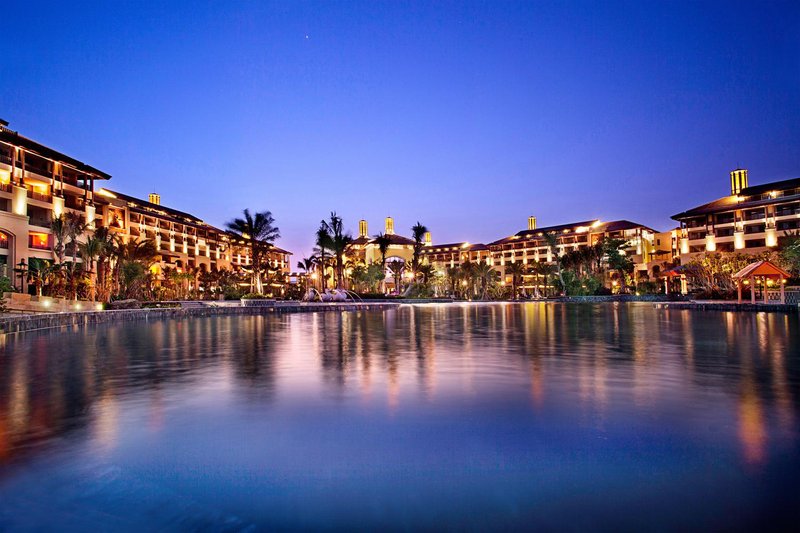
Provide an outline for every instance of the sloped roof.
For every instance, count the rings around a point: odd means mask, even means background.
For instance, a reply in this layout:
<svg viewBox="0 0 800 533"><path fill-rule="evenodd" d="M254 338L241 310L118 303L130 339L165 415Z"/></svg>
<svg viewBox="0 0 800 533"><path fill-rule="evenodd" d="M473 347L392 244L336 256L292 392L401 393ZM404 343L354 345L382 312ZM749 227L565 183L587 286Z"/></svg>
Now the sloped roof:
<svg viewBox="0 0 800 533"><path fill-rule="evenodd" d="M731 195L722 197L670 217L675 220L735 209L758 207L800 198L800 194L794 194L786 195L775 198L761 198L762 195L772 191L785 191L795 189L800 189L800 178L778 181L744 188L739 195Z"/></svg>
<svg viewBox="0 0 800 533"><path fill-rule="evenodd" d="M12 144L16 146L20 146L26 150L56 161L63 162L75 167L80 171L93 175L97 179L110 179L111 175L99 170L73 158L21 135L17 132L11 130L4 126L0 128L0 140Z"/></svg>
<svg viewBox="0 0 800 533"><path fill-rule="evenodd" d="M160 211L174 217L190 219L191 222L204 224L202 220L191 214L184 212L159 204L155 204L148 201L105 188L102 189L112 194L116 198L127 202L136 204L145 210Z"/></svg>
<svg viewBox="0 0 800 533"><path fill-rule="evenodd" d="M472 244L464 242L457 243L434 244L423 248L423 253L429 254L432 253L440 253L448 251L451 252L457 250L451 250L451 248L456 248L460 251L479 251L488 249L488 246L482 243L478 243ZM449 250L442 250L446 248Z"/></svg>
<svg viewBox="0 0 800 533"><path fill-rule="evenodd" d="M551 232L561 235L572 235L577 233L578 228L589 228L592 233L608 232L615 231L623 231L640 227L656 233L656 230L638 223L633 222L626 220L621 220L606 222L602 222L597 219L589 220L557 225L543 227L530 230L526 230L520 231L514 235L489 243L489 245L499 245L526 239L532 239Z"/></svg>
<svg viewBox="0 0 800 533"><path fill-rule="evenodd" d="M754 276L781 277L788 278L792 277L789 273L780 267L769 261L763 260L749 264L731 277L738 279L748 278Z"/></svg>

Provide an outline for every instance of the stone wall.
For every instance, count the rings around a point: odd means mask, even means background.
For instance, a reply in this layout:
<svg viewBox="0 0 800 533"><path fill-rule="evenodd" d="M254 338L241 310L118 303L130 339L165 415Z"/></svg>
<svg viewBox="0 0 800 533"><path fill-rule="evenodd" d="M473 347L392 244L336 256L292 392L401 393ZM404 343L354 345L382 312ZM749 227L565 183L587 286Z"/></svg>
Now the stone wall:
<svg viewBox="0 0 800 533"><path fill-rule="evenodd" d="M32 296L26 293L11 293L5 292L3 296L10 311L26 313L54 313L95 310L102 310L102 304L94 302L69 300L63 298L58 298L43 296Z"/></svg>
<svg viewBox="0 0 800 533"><path fill-rule="evenodd" d="M797 313L800 309L797 305L783 304L760 304L729 302L666 302L654 304L657 309L688 310L715 311L754 312L768 312Z"/></svg>
<svg viewBox="0 0 800 533"><path fill-rule="evenodd" d="M226 315L265 315L278 313L348 311L392 309L398 307L399 303L286 303L270 307L251 307L209 306L182 308L139 309L57 313L29 315L5 316L0 318L0 333L4 334L45 329L67 327L78 327L95 324L134 320L157 320L168 318L196 317Z"/></svg>
<svg viewBox="0 0 800 533"><path fill-rule="evenodd" d="M595 303L618 302L663 302L673 300L677 298L677 296L661 294L644 295L622 294L616 295L584 296L574 296L560 297L555 301L573 303Z"/></svg>

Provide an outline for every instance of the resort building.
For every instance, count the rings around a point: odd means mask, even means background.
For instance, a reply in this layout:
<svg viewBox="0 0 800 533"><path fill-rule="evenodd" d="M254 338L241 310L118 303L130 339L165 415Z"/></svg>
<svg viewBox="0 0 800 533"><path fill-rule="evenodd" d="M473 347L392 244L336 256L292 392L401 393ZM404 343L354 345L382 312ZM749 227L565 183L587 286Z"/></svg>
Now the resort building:
<svg viewBox="0 0 800 533"><path fill-rule="evenodd" d="M95 181L110 180L110 175L62 153L42 145L9 129L7 121L0 121L0 275L9 277L16 283L15 267L20 272L27 268L30 258L53 259L53 241L50 226L53 217L69 212L81 213L90 229L96 227L98 217L94 196ZM19 284L25 283L23 277L19 275Z"/></svg>
<svg viewBox="0 0 800 533"><path fill-rule="evenodd" d="M376 262L380 263L382 258L380 249L374 237L369 236L367 221L362 219L359 223L359 236L353 240L347 250L347 258L362 262L366 265ZM394 221L392 217L386 217L383 234L389 239L389 246L386 253L386 260L400 260L410 263L413 257L414 241L409 238L396 234L394 230ZM430 234L426 234L426 245L430 244Z"/></svg>
<svg viewBox="0 0 800 533"><path fill-rule="evenodd" d="M491 252L488 246L484 244L472 244L468 242L430 245L423 249L422 254L423 261L434 266L436 270L442 270L459 266L464 263L469 262L475 263L484 262L491 263Z"/></svg>
<svg viewBox="0 0 800 533"><path fill-rule="evenodd" d="M149 239L154 242L158 255L151 269L157 281L162 280L165 269L208 271L227 269L248 271L252 266L249 250L237 236L208 224L196 216L161 205L161 197L153 192L146 201L106 188L95 189L95 181L108 181L112 176L9 130L7 122L0 122L0 275L9 277L18 288L25 290L24 276L16 275L27 269L31 259L55 260L53 236L50 227L53 218L68 212L77 212L86 218L87 234L99 227L106 227L123 242ZM291 252L270 245L265 262L280 273L281 281L288 278Z"/></svg>
<svg viewBox="0 0 800 533"><path fill-rule="evenodd" d="M529 217L527 229L488 244L488 248L491 252L490 263L505 274L505 265L519 262L526 264L535 262L552 263L556 259L546 239L546 235L551 234L556 236L558 257L569 251L593 245L603 239L623 239L628 244L621 250L633 260L637 273L646 273L667 260L664 253L659 253L655 243L657 232L649 227L625 220L606 222L596 219L544 227L537 227L536 217Z"/></svg>
<svg viewBox="0 0 800 533"><path fill-rule="evenodd" d="M756 253L776 249L789 232L798 230L800 226L800 178L749 186L747 169L737 169L730 172L730 194L708 203L675 215L671 217L680 223L678 252L681 263L685 263L699 253L720 251Z"/></svg>

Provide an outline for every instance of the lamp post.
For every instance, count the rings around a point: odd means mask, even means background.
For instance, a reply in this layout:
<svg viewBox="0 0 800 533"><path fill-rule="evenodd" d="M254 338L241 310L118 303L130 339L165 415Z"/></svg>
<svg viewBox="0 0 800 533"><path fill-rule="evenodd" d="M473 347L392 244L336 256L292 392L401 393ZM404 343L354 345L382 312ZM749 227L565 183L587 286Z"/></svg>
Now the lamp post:
<svg viewBox="0 0 800 533"><path fill-rule="evenodd" d="M19 288L20 292L24 292L24 282L25 276L29 270L24 258L20 262L14 269L14 272L19 276L20 280Z"/></svg>

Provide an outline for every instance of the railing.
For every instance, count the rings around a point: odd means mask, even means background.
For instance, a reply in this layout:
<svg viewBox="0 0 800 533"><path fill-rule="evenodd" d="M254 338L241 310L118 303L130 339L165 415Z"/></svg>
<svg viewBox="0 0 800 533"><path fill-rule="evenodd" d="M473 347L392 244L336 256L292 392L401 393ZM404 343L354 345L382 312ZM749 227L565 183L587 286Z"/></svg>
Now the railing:
<svg viewBox="0 0 800 533"><path fill-rule="evenodd" d="M33 218L29 220L29 224L32 225L45 228L49 228L51 225L51 221L47 219L46 219Z"/></svg>
<svg viewBox="0 0 800 533"><path fill-rule="evenodd" d="M27 192L27 196L32 199L45 202L52 202L52 196L48 194L36 192L28 188Z"/></svg>
<svg viewBox="0 0 800 533"><path fill-rule="evenodd" d="M0 241L0 249L8 249L9 247L9 241L7 237L1 240Z"/></svg>
<svg viewBox="0 0 800 533"><path fill-rule="evenodd" d="M5 192L11 193L13 191L13 187L11 183L0 183L0 191Z"/></svg>
<svg viewBox="0 0 800 533"><path fill-rule="evenodd" d="M44 250L49 250L51 249L49 243L43 244L37 243L32 240L29 240L29 248L31 249Z"/></svg>

